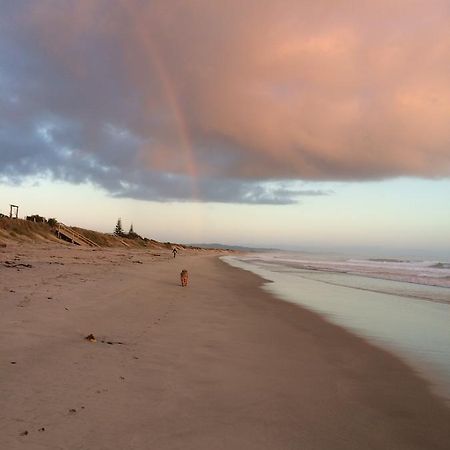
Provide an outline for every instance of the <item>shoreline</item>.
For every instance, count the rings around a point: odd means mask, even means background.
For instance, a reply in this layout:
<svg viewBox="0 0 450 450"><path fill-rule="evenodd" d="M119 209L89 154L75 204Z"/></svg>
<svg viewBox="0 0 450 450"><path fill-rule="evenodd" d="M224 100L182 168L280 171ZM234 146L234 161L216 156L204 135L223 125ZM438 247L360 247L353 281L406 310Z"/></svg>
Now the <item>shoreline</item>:
<svg viewBox="0 0 450 450"><path fill-rule="evenodd" d="M250 263L244 258L233 255L221 257L226 262L235 267L250 271L268 281L263 289L282 301L286 301L317 313L325 320L343 328L378 348L383 349L404 361L414 372L418 372L430 386L433 392L441 398L450 406L450 361L448 325L448 301L440 301L436 299L429 305L426 297L408 296L404 286L407 282L396 282L396 290L381 287L381 282L392 283L388 280L381 280L378 289L370 289L360 280L368 280L371 284L372 278L361 275L352 276L333 273L328 275L347 277L340 282L305 272L284 272L284 264L272 267L256 262Z"/></svg>
<svg viewBox="0 0 450 450"><path fill-rule="evenodd" d="M299 306L280 301L260 288L266 281L252 273L232 267L213 255L182 254L174 260L168 255L155 256L146 251L65 249L57 248L38 249L24 246L17 250L21 263L31 263L33 268L0 268L1 294L0 352L2 356L0 430L2 447L12 450L22 448L170 449L251 448L359 449L363 448L444 449L450 440L450 411L441 399L430 392L429 385L398 358ZM179 286L180 267L190 271L190 284L187 289ZM97 343L90 343L83 339L89 333L96 335ZM1 249L0 255L4 260L8 250Z"/></svg>

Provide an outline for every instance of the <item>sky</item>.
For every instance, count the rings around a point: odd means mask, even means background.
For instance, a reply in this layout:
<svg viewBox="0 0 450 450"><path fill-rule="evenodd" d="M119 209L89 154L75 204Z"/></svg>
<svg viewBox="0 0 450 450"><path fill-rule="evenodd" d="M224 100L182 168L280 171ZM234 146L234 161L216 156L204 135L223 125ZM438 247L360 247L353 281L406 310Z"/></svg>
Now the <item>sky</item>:
<svg viewBox="0 0 450 450"><path fill-rule="evenodd" d="M0 4L0 212L7 213L11 202L20 206L20 215L38 214L99 231L112 231L118 218L144 236L164 241L225 243L288 248L356 246L427 249L450 253L450 4L445 0L312 1L300 0L176 0L168 1L122 0L3 0Z"/></svg>

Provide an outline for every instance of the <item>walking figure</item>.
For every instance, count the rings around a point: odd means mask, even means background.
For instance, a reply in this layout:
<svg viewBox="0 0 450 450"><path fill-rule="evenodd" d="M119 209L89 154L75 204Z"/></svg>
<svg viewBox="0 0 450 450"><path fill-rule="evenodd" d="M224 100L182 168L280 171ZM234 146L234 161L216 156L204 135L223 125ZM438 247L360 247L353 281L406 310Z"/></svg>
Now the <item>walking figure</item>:
<svg viewBox="0 0 450 450"><path fill-rule="evenodd" d="M177 249L175 248L174 247L172 253L173 251L173 257L175 258L177 253Z"/></svg>

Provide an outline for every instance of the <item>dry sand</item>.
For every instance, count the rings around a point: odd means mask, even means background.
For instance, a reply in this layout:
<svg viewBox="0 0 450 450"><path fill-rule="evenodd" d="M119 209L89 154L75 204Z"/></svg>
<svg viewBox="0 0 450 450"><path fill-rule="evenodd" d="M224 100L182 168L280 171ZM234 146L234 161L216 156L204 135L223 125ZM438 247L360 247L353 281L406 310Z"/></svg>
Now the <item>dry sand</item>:
<svg viewBox="0 0 450 450"><path fill-rule="evenodd" d="M430 393L427 384L398 359L303 309L274 299L260 289L261 280L254 275L231 267L207 253L184 253L173 259L168 253L152 256L156 252L78 249L61 246L10 246L0 249L0 448L5 450L24 449L116 450L149 449L448 449L450 445L450 412L442 401ZM178 274L184 267L190 271L190 285L182 289ZM98 340L92 344L83 338L92 332Z"/></svg>

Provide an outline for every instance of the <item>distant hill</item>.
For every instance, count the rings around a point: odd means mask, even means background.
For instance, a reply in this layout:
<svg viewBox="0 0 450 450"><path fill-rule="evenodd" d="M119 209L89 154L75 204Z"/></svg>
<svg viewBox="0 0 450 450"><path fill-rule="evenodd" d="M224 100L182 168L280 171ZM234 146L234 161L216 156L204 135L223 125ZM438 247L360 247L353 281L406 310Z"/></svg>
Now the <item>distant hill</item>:
<svg viewBox="0 0 450 450"><path fill-rule="evenodd" d="M280 251L279 249L273 248L266 248L250 247L234 245L230 245L217 243L203 243L199 244L198 243L194 244L185 244L188 246L197 247L207 249L225 249L244 252L269 252Z"/></svg>

